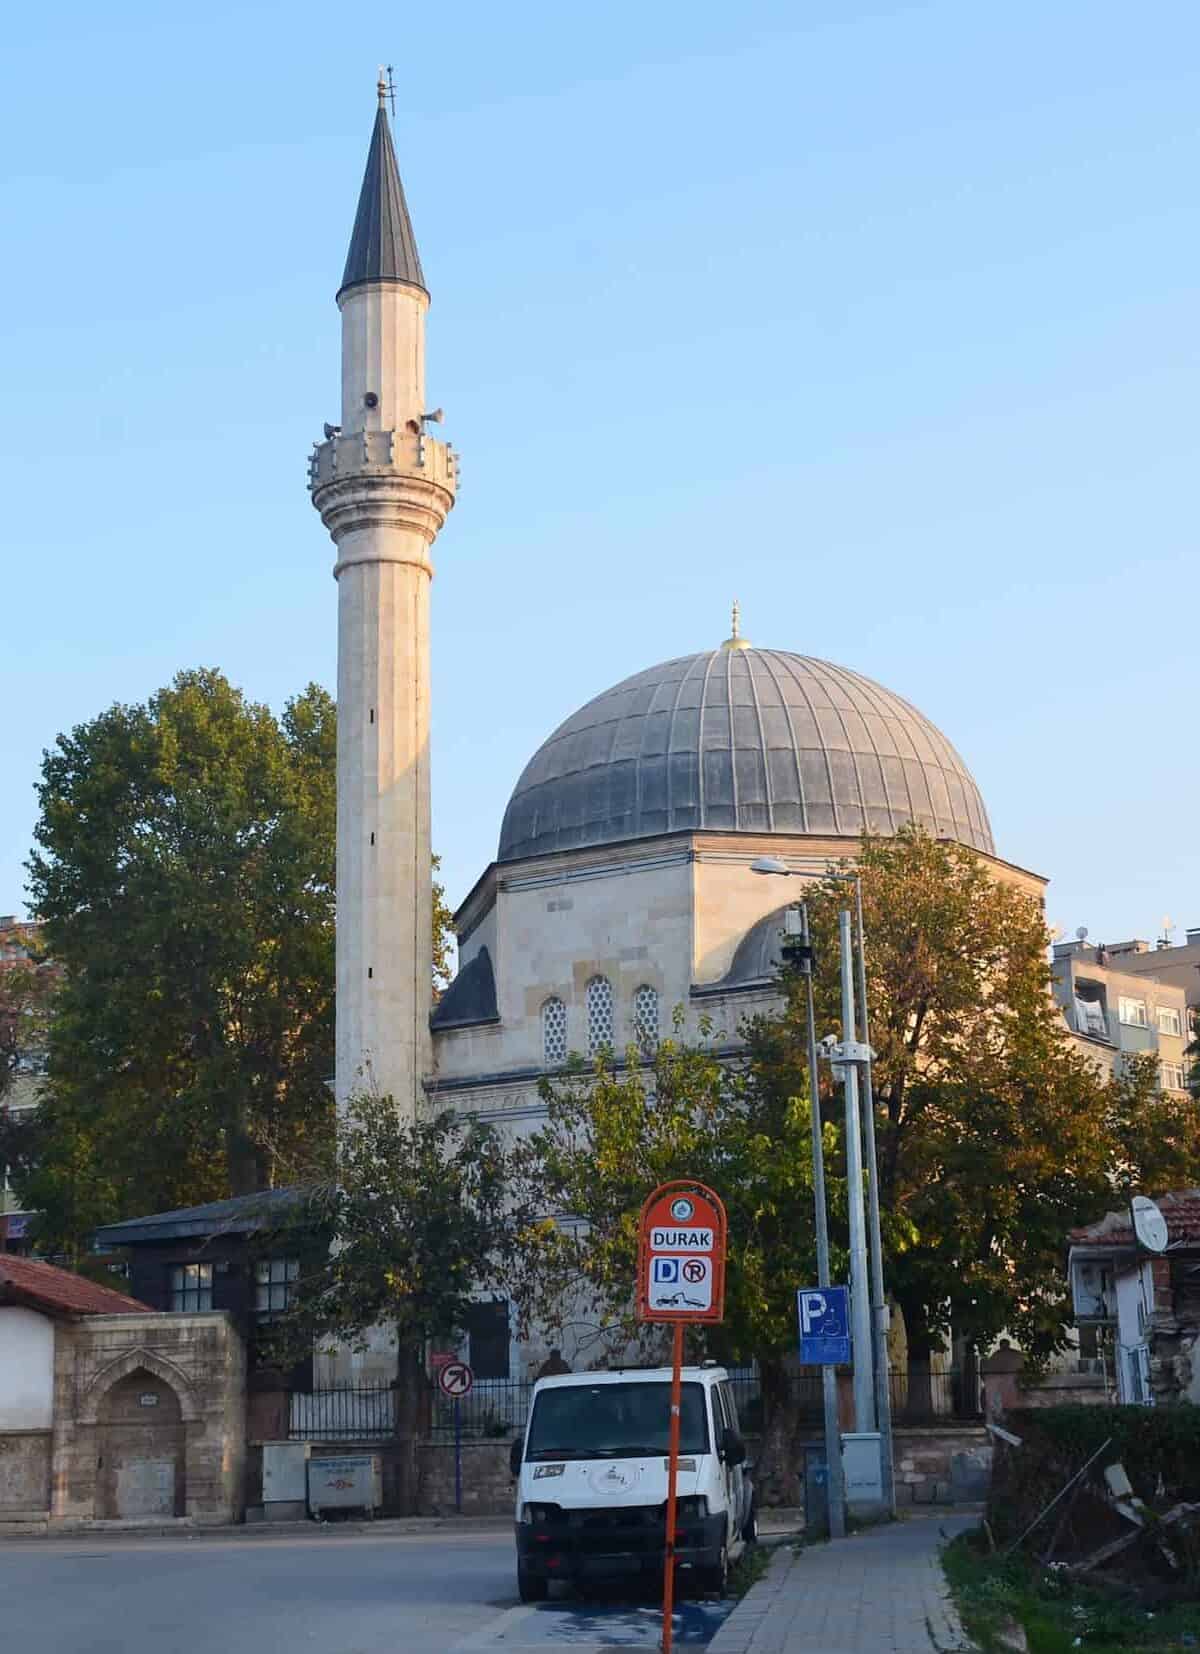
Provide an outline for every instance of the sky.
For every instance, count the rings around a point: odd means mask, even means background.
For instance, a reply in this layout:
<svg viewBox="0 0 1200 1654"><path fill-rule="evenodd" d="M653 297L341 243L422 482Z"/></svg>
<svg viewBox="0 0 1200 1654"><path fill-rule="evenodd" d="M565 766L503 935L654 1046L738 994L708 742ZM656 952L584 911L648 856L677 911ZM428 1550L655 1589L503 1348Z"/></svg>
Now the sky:
<svg viewBox="0 0 1200 1654"><path fill-rule="evenodd" d="M210 664L277 710L309 681L335 684L333 549L305 493L306 455L339 400L337 289L370 135L379 62L395 66L397 150L430 290L427 388L463 461L460 501L434 549L433 832L451 901L459 901L493 856L506 799L527 759L565 716L627 674L724 639L735 595L751 641L840 662L900 692L946 732L980 782L1000 856L1049 877L1048 919L1110 941L1200 923L1200 766L1196 765L1197 471L1200 11L1191 1L972 4L674 0L359 8L214 0L202 7L62 2L14 10L6 25L0 130L7 251L0 263L0 465L5 475L0 700L0 912L21 911L42 750L113 703L142 701L184 668Z"/></svg>

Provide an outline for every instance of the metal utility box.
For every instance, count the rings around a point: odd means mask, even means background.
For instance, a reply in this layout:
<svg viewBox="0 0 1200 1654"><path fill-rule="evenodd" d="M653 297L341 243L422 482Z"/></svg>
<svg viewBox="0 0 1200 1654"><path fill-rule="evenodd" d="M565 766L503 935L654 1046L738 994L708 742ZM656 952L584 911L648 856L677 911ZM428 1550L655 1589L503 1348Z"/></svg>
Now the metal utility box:
<svg viewBox="0 0 1200 1654"><path fill-rule="evenodd" d="M364 1454L342 1456L334 1458L311 1458L308 1463L308 1502L312 1514L317 1517L326 1509L360 1509L372 1514L382 1507L382 1487L381 1462L378 1455Z"/></svg>
<svg viewBox="0 0 1200 1654"><path fill-rule="evenodd" d="M311 1448L307 1442L263 1442L262 1453L262 1489L263 1519L267 1521L303 1520L307 1514L307 1468Z"/></svg>
<svg viewBox="0 0 1200 1654"><path fill-rule="evenodd" d="M847 1511L855 1515L870 1516L879 1514L883 1508L881 1438L879 1432L852 1432L841 1435Z"/></svg>

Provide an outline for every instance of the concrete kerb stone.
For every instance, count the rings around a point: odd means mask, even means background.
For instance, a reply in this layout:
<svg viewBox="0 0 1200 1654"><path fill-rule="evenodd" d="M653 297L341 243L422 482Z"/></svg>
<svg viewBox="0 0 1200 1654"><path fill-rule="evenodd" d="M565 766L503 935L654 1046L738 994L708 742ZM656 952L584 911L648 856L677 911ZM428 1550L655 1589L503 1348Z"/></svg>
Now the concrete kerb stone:
<svg viewBox="0 0 1200 1654"><path fill-rule="evenodd" d="M212 1539L257 1541L319 1535L337 1538L363 1536L382 1537L425 1534L437 1531L491 1533L511 1532L511 1516L400 1518L327 1522L307 1520L230 1525L201 1523L185 1517L157 1523L110 1520L67 1523L33 1522L0 1524L0 1545L42 1539L76 1539L106 1533L119 1533L128 1538L196 1540Z"/></svg>

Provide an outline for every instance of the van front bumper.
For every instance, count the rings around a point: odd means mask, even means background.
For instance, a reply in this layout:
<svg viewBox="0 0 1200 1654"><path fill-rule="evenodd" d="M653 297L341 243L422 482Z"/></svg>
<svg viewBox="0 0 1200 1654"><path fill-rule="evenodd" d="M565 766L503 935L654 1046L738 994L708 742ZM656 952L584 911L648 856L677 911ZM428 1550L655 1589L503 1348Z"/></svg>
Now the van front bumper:
<svg viewBox="0 0 1200 1654"><path fill-rule="evenodd" d="M665 1557L665 1508L661 1505L610 1509L589 1508L576 1510L552 1507L534 1523L516 1523L516 1546L520 1568L534 1577L574 1580L640 1574L661 1574ZM676 1562L681 1570L703 1570L717 1567L727 1527L724 1512L678 1522L676 1537Z"/></svg>

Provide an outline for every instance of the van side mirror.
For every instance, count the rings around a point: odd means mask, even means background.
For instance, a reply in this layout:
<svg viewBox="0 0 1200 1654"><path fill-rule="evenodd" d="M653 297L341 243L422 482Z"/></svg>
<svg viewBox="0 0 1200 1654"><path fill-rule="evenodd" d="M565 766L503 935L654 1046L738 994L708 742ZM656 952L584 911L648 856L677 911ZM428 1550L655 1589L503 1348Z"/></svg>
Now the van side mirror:
<svg viewBox="0 0 1200 1654"><path fill-rule="evenodd" d="M509 1459L510 1473L514 1479L519 1478L523 1457L523 1441L521 1437L516 1437L511 1443Z"/></svg>
<svg viewBox="0 0 1200 1654"><path fill-rule="evenodd" d="M721 1455L727 1465L732 1467L742 1464L746 1457L746 1449L744 1441L738 1432L732 1426L726 1426L722 1434Z"/></svg>

